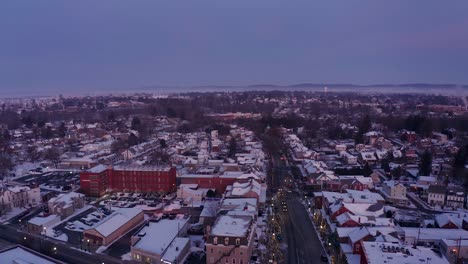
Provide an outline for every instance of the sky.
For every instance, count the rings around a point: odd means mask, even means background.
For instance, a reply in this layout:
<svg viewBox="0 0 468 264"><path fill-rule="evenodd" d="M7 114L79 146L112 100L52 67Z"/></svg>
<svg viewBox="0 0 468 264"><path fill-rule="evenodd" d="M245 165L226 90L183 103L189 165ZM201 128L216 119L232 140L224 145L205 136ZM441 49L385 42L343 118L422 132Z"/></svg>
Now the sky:
<svg viewBox="0 0 468 264"><path fill-rule="evenodd" d="M149 86L181 86L274 84L281 85L304 83L344 83L363 84L386 83L412 83L416 82L468 84L468 0L396 0L386 1L364 0L357 1L245 0L228 1L216 0L181 1L145 0L82 0L78 1L48 0L0 0L0 93L23 93L42 91L81 91L127 89Z"/></svg>

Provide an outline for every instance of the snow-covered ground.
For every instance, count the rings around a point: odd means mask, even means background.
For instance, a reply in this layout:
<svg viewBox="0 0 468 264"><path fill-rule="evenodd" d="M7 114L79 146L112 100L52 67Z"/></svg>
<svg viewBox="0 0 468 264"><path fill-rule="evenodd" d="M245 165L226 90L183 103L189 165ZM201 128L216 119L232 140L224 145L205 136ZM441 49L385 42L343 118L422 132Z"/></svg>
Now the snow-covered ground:
<svg viewBox="0 0 468 264"><path fill-rule="evenodd" d="M55 230L52 228L48 228L50 229L46 229L46 233L44 234L48 237L52 237L51 238L66 242L68 241L68 236L64 233L63 233L58 236L55 235Z"/></svg>
<svg viewBox="0 0 468 264"><path fill-rule="evenodd" d="M28 162L24 162L26 163L18 164L17 164L13 172L14 174L15 172L15 176L10 178L10 179L14 179L22 177L28 175L30 170L40 167L40 163L38 162L34 163Z"/></svg>
<svg viewBox="0 0 468 264"><path fill-rule="evenodd" d="M202 235L189 235L189 237L191 244L190 250L191 252L202 251L204 250L205 242Z"/></svg>
<svg viewBox="0 0 468 264"><path fill-rule="evenodd" d="M2 215L0 219L0 223L4 223L7 222L14 217L24 212L30 208L12 208L11 210Z"/></svg>

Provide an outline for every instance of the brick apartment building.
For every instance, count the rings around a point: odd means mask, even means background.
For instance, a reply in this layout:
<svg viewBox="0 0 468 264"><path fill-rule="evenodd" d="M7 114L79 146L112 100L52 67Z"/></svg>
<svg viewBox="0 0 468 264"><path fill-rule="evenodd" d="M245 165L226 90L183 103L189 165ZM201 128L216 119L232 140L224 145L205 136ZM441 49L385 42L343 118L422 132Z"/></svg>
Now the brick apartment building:
<svg viewBox="0 0 468 264"><path fill-rule="evenodd" d="M107 191L140 192L144 193L155 192L168 192L175 191L176 187L176 168L167 166L116 166L114 167L102 165L98 165L84 172L80 173L80 183L82 191L89 196L101 196Z"/></svg>

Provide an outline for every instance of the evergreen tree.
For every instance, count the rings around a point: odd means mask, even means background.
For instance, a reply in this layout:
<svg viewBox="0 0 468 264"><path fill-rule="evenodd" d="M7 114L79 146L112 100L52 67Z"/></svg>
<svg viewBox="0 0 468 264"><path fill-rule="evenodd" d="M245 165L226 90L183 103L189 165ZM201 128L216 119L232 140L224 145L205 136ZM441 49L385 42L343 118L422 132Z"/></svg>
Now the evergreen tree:
<svg viewBox="0 0 468 264"><path fill-rule="evenodd" d="M427 176L431 174L432 168L432 155L430 151L426 150L422 155L420 164L419 165L419 174Z"/></svg>

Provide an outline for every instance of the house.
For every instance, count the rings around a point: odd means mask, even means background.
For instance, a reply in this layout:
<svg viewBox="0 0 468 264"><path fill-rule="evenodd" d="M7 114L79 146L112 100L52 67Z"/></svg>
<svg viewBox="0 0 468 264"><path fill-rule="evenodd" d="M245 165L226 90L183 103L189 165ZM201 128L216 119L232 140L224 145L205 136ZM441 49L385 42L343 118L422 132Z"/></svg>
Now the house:
<svg viewBox="0 0 468 264"><path fill-rule="evenodd" d="M444 206L445 202L447 189L446 186L440 185L430 185L427 192L428 194L428 203L432 206Z"/></svg>
<svg viewBox="0 0 468 264"><path fill-rule="evenodd" d="M367 163L367 164L371 165L375 165L377 161L377 157L375 156L374 152L367 151L363 151L359 153L359 157L358 158L359 162L363 165Z"/></svg>
<svg viewBox="0 0 468 264"><path fill-rule="evenodd" d="M460 228L460 229L464 227L463 224L467 222L468 222L468 213L456 212L458 213L444 213L436 215L435 218L436 225L440 228L449 229L456 229Z"/></svg>
<svg viewBox="0 0 468 264"><path fill-rule="evenodd" d="M250 181L241 183L236 181L232 186L228 187L224 197L235 198L253 198L257 199L259 204L265 204L266 200L266 185L258 182L252 179Z"/></svg>
<svg viewBox="0 0 468 264"><path fill-rule="evenodd" d="M36 205L41 202L40 187L15 186L12 187L4 187L0 188L0 210L4 210L8 211L14 208L22 208Z"/></svg>
<svg viewBox="0 0 468 264"><path fill-rule="evenodd" d="M189 253L190 245L190 238L184 237L189 227L189 219L184 217L182 215L173 220L167 219L162 219L158 221L150 221L136 232L131 238L131 255L133 260L146 263L181 263L185 256Z"/></svg>
<svg viewBox="0 0 468 264"><path fill-rule="evenodd" d="M177 193L177 198L181 198L186 204L195 202L199 203L205 198L207 193L209 189L199 189L197 184L182 184L178 186Z"/></svg>
<svg viewBox="0 0 468 264"><path fill-rule="evenodd" d="M63 219L73 214L77 210L81 208L85 205L85 196L82 194L74 192L67 193L61 194L54 198L51 198L48 202L49 213L52 214L59 215Z"/></svg>
<svg viewBox="0 0 468 264"><path fill-rule="evenodd" d="M85 230L83 234L84 239L94 248L101 246L106 246L111 244L117 239L126 233L144 222L144 214L142 210L135 208L119 208L110 215L106 217L103 221L93 228Z"/></svg>
<svg viewBox="0 0 468 264"><path fill-rule="evenodd" d="M255 224L252 217L239 215L235 216L231 215L220 215L212 227L208 227L208 233L206 242L207 262L208 264L221 263L225 263L248 264L252 255L254 236Z"/></svg>
<svg viewBox="0 0 468 264"><path fill-rule="evenodd" d="M465 196L463 189L459 188L448 188L446 202L446 206L449 207L456 209L460 208L464 208Z"/></svg>
<svg viewBox="0 0 468 264"><path fill-rule="evenodd" d="M368 226L394 226L394 224L391 218L366 216L354 215L348 212L345 213L340 215L336 218L339 227L347 227Z"/></svg>
<svg viewBox="0 0 468 264"><path fill-rule="evenodd" d="M353 215L360 216L374 217L379 217L384 215L383 204L378 203L374 204L366 204L350 203L346 203L338 202L330 207L330 220L335 221L339 215L343 214L347 212Z"/></svg>
<svg viewBox="0 0 468 264"><path fill-rule="evenodd" d="M431 228L404 227L402 227L401 230L402 238L403 242L408 244L413 245L417 242L420 244L434 244L439 245L443 239L468 239L468 231L461 229L453 229Z"/></svg>
<svg viewBox="0 0 468 264"><path fill-rule="evenodd" d="M392 180L390 181L384 181L382 186L382 190L387 199L392 203L400 205L407 205L408 200L406 196L406 188L404 185L397 181Z"/></svg>

